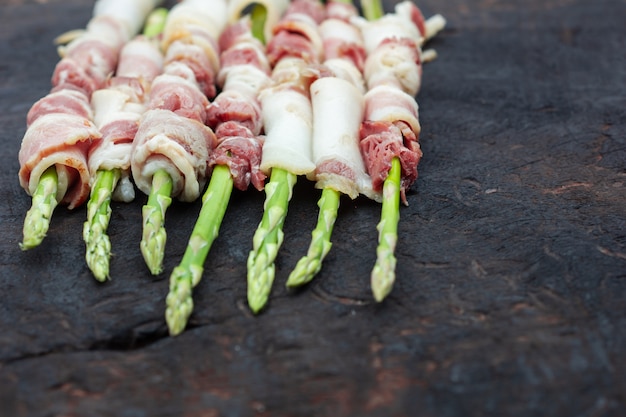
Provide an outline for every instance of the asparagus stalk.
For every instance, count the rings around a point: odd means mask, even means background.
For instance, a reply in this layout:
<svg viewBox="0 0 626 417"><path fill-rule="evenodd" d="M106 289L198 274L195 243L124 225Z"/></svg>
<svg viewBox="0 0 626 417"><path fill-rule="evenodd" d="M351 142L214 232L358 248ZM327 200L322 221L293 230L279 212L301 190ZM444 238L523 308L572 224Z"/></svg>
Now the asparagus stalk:
<svg viewBox="0 0 626 417"><path fill-rule="evenodd" d="M332 245L330 240L334 224L336 219L339 206L341 193L331 188L324 188L320 199L318 205L320 209L316 226L312 233L312 239L307 254L299 260L294 269L290 274L286 283L287 287L292 288L309 283L321 269L323 260L331 249Z"/></svg>
<svg viewBox="0 0 626 417"><path fill-rule="evenodd" d="M371 274L371 286L374 297L377 302L381 302L390 292L395 281L395 273L396 259L394 255L397 239L397 229L399 220L400 186L401 169L399 160L396 156L392 161L392 166L383 185L383 197L380 220L377 226L378 233L377 259ZM364 15L368 20L376 20L385 14L380 0L362 0L361 4Z"/></svg>
<svg viewBox="0 0 626 417"><path fill-rule="evenodd" d="M152 181L152 186L149 194L147 203L142 207L143 227L142 239L140 243L140 247L144 260L150 271L154 275L161 274L167 235L164 225L166 212L172 201L171 195L173 184L171 176L164 170L159 170L155 172Z"/></svg>
<svg viewBox="0 0 626 417"><path fill-rule="evenodd" d="M399 159L395 156L392 160L392 165L388 175L383 185L383 197L380 221L377 226L378 234L377 260L371 274L371 286L374 297L377 302L381 302L390 292L393 286L395 279L395 272L396 260L394 253L398 237L397 233L399 218L401 169Z"/></svg>
<svg viewBox="0 0 626 417"><path fill-rule="evenodd" d="M363 12L364 17L368 20L376 20L384 15L384 10L382 2L379 0L361 0L361 5Z"/></svg>
<svg viewBox="0 0 626 417"><path fill-rule="evenodd" d="M58 204L56 197L58 185L58 178L56 168L52 166L45 170L41 176L37 187L32 196L32 205L26 215L23 228L23 241L20 245L21 250L26 250L31 249L41 244L47 233L52 215L55 208Z"/></svg>
<svg viewBox="0 0 626 417"><path fill-rule="evenodd" d="M274 260L283 241L283 225L287 214L289 202L292 196L292 191L297 179L296 175L280 168L273 168L270 175L270 180L265 187L266 197L263 217L253 237L253 248L249 255L247 263L247 297L249 306L255 314L259 312L267 302L275 274Z"/></svg>
<svg viewBox="0 0 626 417"><path fill-rule="evenodd" d="M168 13L169 13L168 9L160 7L156 9L148 15L144 26L143 35L149 38L156 38L161 35L164 29Z"/></svg>
<svg viewBox="0 0 626 417"><path fill-rule="evenodd" d="M192 232L186 249L180 264L174 268L170 278L170 286L169 293L166 298L166 321L171 335L176 335L182 332L193 309L192 290L200 281L204 270L203 266L213 242L218 236L221 223L226 211L233 187L233 179L227 165L218 165L214 169L207 189L202 197L202 207Z"/></svg>
<svg viewBox="0 0 626 417"><path fill-rule="evenodd" d="M83 239L86 245L86 252L85 259L95 279L101 282L106 281L109 277L109 267L111 251L111 244L107 232L112 211L110 207L112 194L121 177L121 171L117 169L97 171L87 207L87 218L83 227ZM162 32L168 12L166 8L157 8L148 17L145 24L143 34L150 38L155 38Z"/></svg>
<svg viewBox="0 0 626 417"><path fill-rule="evenodd" d="M202 206L188 242L187 248L179 265L174 268L170 277L170 285L169 292L166 298L166 309L165 316L170 335L174 337L183 331L193 310L192 290L200 282L204 269L204 264L213 242L217 237L227 208L234 184L233 178L228 165L216 165L213 170L209 184L202 198ZM264 43L264 26L267 14L266 8L259 4L255 4L251 11L252 35Z"/></svg>
<svg viewBox="0 0 626 417"><path fill-rule="evenodd" d="M110 239L106 233L109 223L112 211L110 207L111 196L115 187L121 176L120 170L115 169L113 170L100 170L96 173L96 177L87 206L87 219L83 226L83 239L86 245L86 252L85 259L96 280L103 282L109 278L109 261L111 246Z"/></svg>

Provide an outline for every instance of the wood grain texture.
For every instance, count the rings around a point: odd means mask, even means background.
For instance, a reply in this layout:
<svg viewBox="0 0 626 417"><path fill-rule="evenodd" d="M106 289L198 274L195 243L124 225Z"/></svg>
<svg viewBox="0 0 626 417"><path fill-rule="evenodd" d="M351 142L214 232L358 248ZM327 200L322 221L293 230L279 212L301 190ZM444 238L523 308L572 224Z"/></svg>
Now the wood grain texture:
<svg viewBox="0 0 626 417"><path fill-rule="evenodd" d="M168 241L164 275L151 278L139 253L142 195L132 204L114 204L110 230L114 254L110 282L101 285L92 278L83 259L82 225L86 209L56 209L48 236L40 247L24 253L18 248L23 220L31 201L17 181L17 156L29 106L49 91L51 74L58 59L51 39L67 30L85 26L93 3L85 0L11 1L0 4L0 134L4 148L0 155L0 352L0 414L10 416L183 416L351 416L366 417L547 416L616 417L626 415L626 50L626 1L550 0L479 0L419 1L426 16L441 12L449 25L431 44L440 57L425 66L423 87L419 97L423 152L419 176L401 213L396 287L384 304L374 304L369 288L369 273L374 262L379 205L363 199L342 202L329 255L319 276L306 288L291 294L283 285L291 269L306 249L316 218L319 192L302 178L296 187L285 226L285 244L277 259L277 277L268 308L256 318L245 308L246 260L264 199L256 191L234 193L218 238L207 260L205 276L194 294L195 308L188 329L178 338L167 337L164 312L169 273L181 258L200 204L174 203L167 215Z"/></svg>

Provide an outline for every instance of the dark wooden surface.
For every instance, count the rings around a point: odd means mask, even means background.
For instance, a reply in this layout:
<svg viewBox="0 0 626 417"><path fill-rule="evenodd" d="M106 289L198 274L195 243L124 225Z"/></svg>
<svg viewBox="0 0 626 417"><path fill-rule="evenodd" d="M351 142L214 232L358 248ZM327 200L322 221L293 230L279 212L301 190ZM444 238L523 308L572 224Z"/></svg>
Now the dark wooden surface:
<svg viewBox="0 0 626 417"><path fill-rule="evenodd" d="M154 278L147 273L139 252L141 196L133 204L115 204L110 230L113 245L112 280L104 285L94 282L83 260L82 224L86 210L58 208L43 246L27 252L19 251L22 223L31 201L17 181L17 156L29 106L49 91L51 74L58 59L51 39L66 30L83 27L91 14L91 0L3 0L0 6L0 182L0 414L4 416L360 416L587 416L626 416L626 1L580 0L423 0L420 4L427 16L440 12L448 19L448 27L432 44L440 58L424 67L424 86L418 97L421 108L423 159L418 180L407 197L411 206L402 208L396 286L384 304L373 303L369 288L369 271L373 265L379 205L365 200L343 201L334 235L334 246L319 276L304 290L290 294L283 285L290 269L305 251L316 216L318 192L303 179L297 184L285 228L285 244L277 260L277 277L268 308L256 318L245 307L245 263L254 230L261 217L262 193L234 193L221 232L206 263L206 272L195 293L195 310L188 329L178 338L168 337L163 316L169 273L181 256L200 205L175 203L167 214L169 236L164 275Z"/></svg>

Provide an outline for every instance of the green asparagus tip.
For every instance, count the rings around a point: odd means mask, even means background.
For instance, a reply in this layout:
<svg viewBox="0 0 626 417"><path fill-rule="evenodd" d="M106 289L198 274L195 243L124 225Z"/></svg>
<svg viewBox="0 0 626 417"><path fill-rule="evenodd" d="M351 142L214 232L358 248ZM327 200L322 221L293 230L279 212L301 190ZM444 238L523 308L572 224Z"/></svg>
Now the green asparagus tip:
<svg viewBox="0 0 626 417"><path fill-rule="evenodd" d="M176 266L173 271L170 278L170 289L166 299L166 309L165 316L170 335L174 336L179 334L183 331L187 324L188 319L193 309L192 288L194 280L199 280L199 278L194 278L194 274L202 276L202 268L194 271L194 267L186 267Z"/></svg>
<svg viewBox="0 0 626 417"><path fill-rule="evenodd" d="M96 173L96 177L92 189L90 199L87 205L87 219L83 226L83 238L86 245L86 252L85 259L96 280L103 282L109 278L109 260L111 252L111 245L110 240L106 232L108 227L111 216L111 209L110 205L112 193L121 176L120 170L101 170Z"/></svg>
<svg viewBox="0 0 626 417"><path fill-rule="evenodd" d="M310 282L321 269L323 260L331 249L332 245L330 239L335 221L337 217L340 199L340 192L329 188L325 188L318 203L320 210L316 227L312 233L312 239L307 254L299 260L294 269L289 276L286 285L289 288L294 288Z"/></svg>
<svg viewBox="0 0 626 417"><path fill-rule="evenodd" d="M252 24L251 31L253 36L264 44L266 40L265 37L265 25L267 18L267 11L266 7L259 3L258 3L253 6L251 13L251 20Z"/></svg>
<svg viewBox="0 0 626 417"><path fill-rule="evenodd" d="M149 15L144 26L143 34L148 37L155 37L161 34L164 28L166 21L168 13L168 9L164 8L157 8Z"/></svg>
<svg viewBox="0 0 626 417"><path fill-rule="evenodd" d="M249 255L247 263L248 301L251 310L256 313L260 311L267 301L274 278L275 272L274 262L284 237L282 229L288 210L288 204L291 198L293 188L297 180L297 176L283 169L273 168L270 179L265 188L266 196L263 217L253 237L253 248Z"/></svg>
<svg viewBox="0 0 626 417"><path fill-rule="evenodd" d="M49 228L51 218L54 210L58 203L56 196L58 184L58 178L56 168L53 166L46 169L40 178L38 186L32 196L32 205L26 215L23 228L23 240L19 245L22 250L27 250L39 246L45 237Z"/></svg>
<svg viewBox="0 0 626 417"><path fill-rule="evenodd" d="M233 179L227 166L218 165L214 168L211 179L202 199L202 208L190 237L187 247L180 264L174 269L170 278L170 289L166 301L166 320L171 335L174 336L182 332L186 326L189 317L193 310L192 289L198 284L202 277L204 263L214 240L217 238L222 221L225 214L233 187Z"/></svg>
<svg viewBox="0 0 626 417"><path fill-rule="evenodd" d="M383 188L383 199L381 213L381 219L377 227L379 234L376 263L371 274L371 285L374 298L379 302L383 300L390 292L393 286L395 279L395 275L396 259L394 253L397 241L397 231L399 219L400 189L401 168L399 159L397 157L392 159L392 165L387 178L384 183Z"/></svg>
<svg viewBox="0 0 626 417"><path fill-rule="evenodd" d="M157 275L161 273L167 236L164 224L165 214L172 201L171 197L171 193L173 185L170 175L164 170L159 170L154 175L152 181L152 187L149 195L147 204L143 206L142 210L143 222L143 233L140 248L146 264L153 275Z"/></svg>
<svg viewBox="0 0 626 417"><path fill-rule="evenodd" d="M384 15L384 11L381 0L361 0L361 5L363 12L363 14L367 20L376 20Z"/></svg>

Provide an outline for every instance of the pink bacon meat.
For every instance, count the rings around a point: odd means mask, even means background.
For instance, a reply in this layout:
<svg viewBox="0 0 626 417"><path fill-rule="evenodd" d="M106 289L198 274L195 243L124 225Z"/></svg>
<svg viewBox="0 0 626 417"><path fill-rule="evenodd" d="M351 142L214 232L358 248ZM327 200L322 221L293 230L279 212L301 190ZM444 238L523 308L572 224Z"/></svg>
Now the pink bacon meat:
<svg viewBox="0 0 626 417"><path fill-rule="evenodd" d="M90 105L90 97L94 91L103 87L106 80L115 70L120 49L140 28L146 16L157 4L157 0L144 0L127 2L121 7L119 0L99 0L94 7L93 17L89 22L84 33L59 50L62 58L55 68L53 76L51 93L34 104L27 116L27 127L19 154L20 169L18 174L21 185L31 196L35 191L42 173L51 166L55 166L59 177L57 200L71 209L83 204L89 196L90 178L87 162L87 152L91 145L101 139L101 134L91 120L93 115Z"/></svg>
<svg viewBox="0 0 626 417"><path fill-rule="evenodd" d="M214 130L218 140L218 144L209 161L209 166L222 165L228 166L236 188L246 190L251 182L257 190L262 190L266 176L260 169L263 142L261 108L258 98L259 91L269 83L271 71L270 65L265 54L265 49L262 43L251 35L251 19L247 16L226 29L220 38L221 60L221 68L217 78L222 91L208 108L208 123Z"/></svg>

